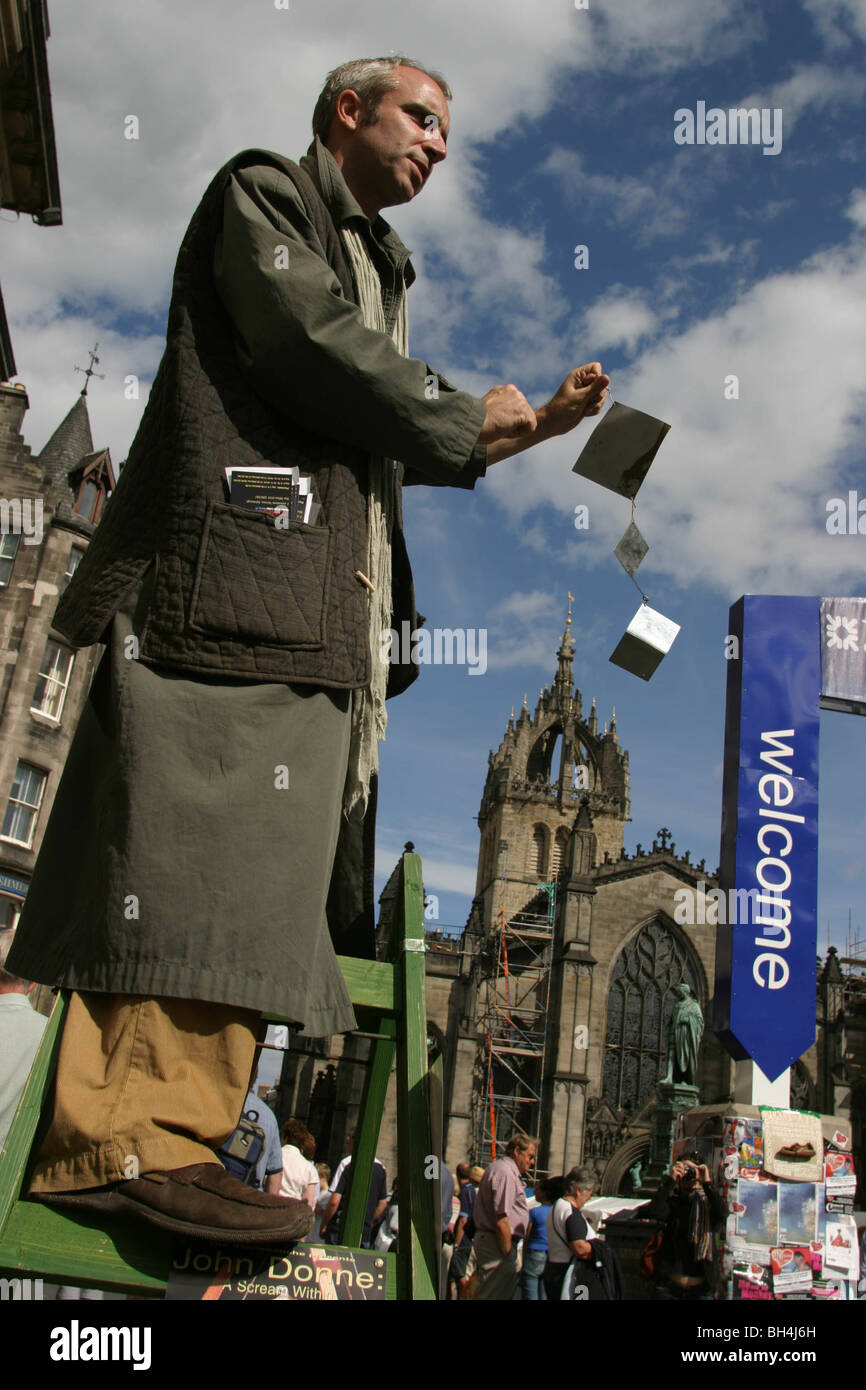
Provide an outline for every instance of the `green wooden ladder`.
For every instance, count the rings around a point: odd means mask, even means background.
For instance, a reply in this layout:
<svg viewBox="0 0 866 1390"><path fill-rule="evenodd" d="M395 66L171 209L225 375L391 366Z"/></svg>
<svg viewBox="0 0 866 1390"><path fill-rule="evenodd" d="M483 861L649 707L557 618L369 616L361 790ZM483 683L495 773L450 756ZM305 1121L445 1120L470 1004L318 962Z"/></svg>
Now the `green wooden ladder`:
<svg viewBox="0 0 866 1390"><path fill-rule="evenodd" d="M385 1253L387 1299L434 1300L438 1297L441 1220L438 1162L441 1152L436 1113L441 1100L441 1081L436 1064L428 1066L425 980L423 895L420 856L405 852L401 864L389 962L338 957L361 1031L373 1037L346 1201L342 1250L360 1247L367 1198L388 1083L396 1054L399 1229L398 1254ZM137 1221L111 1221L91 1215L71 1215L21 1196L46 1094L50 1097L67 996L62 992L54 1007L0 1159L0 1271L8 1275L123 1292L138 1297L164 1297L174 1236Z"/></svg>

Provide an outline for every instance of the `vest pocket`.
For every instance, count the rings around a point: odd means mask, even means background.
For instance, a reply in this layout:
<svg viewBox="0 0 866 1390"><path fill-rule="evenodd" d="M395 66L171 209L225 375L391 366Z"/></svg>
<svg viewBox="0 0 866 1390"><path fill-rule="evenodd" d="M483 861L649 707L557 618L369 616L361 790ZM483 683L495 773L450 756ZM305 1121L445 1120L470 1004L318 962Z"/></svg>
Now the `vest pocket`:
<svg viewBox="0 0 866 1390"><path fill-rule="evenodd" d="M325 645L325 618L331 569L332 533L330 527L290 523L287 529L277 528L273 518L229 504L209 503L198 557L190 608L190 629L243 641L314 650Z"/></svg>

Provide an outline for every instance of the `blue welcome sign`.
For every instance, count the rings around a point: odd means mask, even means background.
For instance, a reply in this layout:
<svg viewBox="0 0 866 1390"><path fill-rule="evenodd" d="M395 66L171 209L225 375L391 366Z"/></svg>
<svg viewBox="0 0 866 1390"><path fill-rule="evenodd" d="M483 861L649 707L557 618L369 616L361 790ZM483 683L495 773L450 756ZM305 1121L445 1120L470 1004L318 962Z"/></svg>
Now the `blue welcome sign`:
<svg viewBox="0 0 866 1390"><path fill-rule="evenodd" d="M810 1048L815 1038L815 966L817 947L818 756L821 651L818 597L746 596L731 607L730 616L720 872L720 888L737 909L718 930L713 1030L735 1059L752 1058L772 1082Z"/></svg>

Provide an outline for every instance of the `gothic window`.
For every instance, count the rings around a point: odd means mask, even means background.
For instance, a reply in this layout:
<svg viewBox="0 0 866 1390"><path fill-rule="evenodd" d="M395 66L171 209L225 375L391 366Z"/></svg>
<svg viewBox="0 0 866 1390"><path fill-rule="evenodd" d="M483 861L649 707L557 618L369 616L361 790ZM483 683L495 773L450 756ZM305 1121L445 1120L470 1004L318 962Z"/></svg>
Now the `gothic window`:
<svg viewBox="0 0 866 1390"><path fill-rule="evenodd" d="M551 871L551 878L558 877L565 860L565 855L568 838L568 832L562 828L557 831L552 850Z"/></svg>
<svg viewBox="0 0 866 1390"><path fill-rule="evenodd" d="M531 750L527 760L527 780L556 784L559 776L559 764L562 748L562 729L557 725L553 725L542 733Z"/></svg>
<svg viewBox="0 0 866 1390"><path fill-rule="evenodd" d="M494 871L495 849L495 837L493 829L490 829L482 841L481 872L481 888L485 887L492 879Z"/></svg>
<svg viewBox="0 0 866 1390"><path fill-rule="evenodd" d="M541 825L535 827L530 848L529 872L540 878L545 877L547 862L547 830Z"/></svg>
<svg viewBox="0 0 866 1390"><path fill-rule="evenodd" d="M562 751L562 737L560 733L556 732L551 746L547 772L547 779L551 785L556 786L559 780Z"/></svg>
<svg viewBox="0 0 866 1390"><path fill-rule="evenodd" d="M624 948L615 964L608 998L603 1083L603 1095L613 1109L634 1113L647 1098L663 1075L666 1067L665 1026L675 1002L674 989L685 980L698 1000L702 998L698 977L685 944L660 922L655 921L642 928Z"/></svg>

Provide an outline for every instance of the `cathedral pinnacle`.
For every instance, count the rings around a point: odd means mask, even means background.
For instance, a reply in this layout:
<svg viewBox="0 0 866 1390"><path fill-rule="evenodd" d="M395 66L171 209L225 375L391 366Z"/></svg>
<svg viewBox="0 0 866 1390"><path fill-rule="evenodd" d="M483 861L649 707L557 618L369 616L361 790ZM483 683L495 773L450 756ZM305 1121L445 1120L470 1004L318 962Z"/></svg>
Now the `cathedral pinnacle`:
<svg viewBox="0 0 866 1390"><path fill-rule="evenodd" d="M573 698L573 660L575 648L571 630L572 623L571 606L575 597L568 592L568 611L562 641L557 653L558 659L558 668L553 687L557 703L561 709L569 709Z"/></svg>

